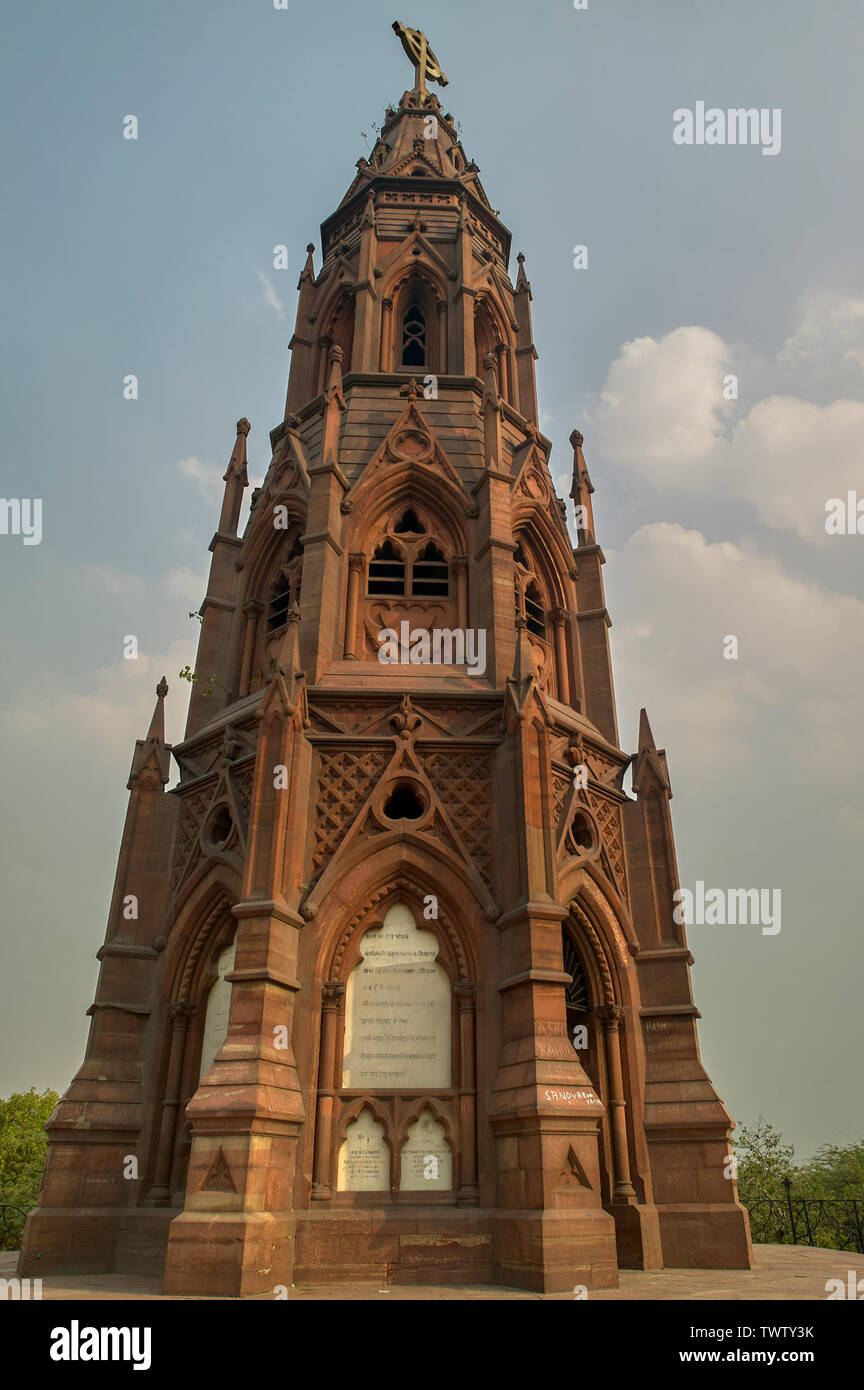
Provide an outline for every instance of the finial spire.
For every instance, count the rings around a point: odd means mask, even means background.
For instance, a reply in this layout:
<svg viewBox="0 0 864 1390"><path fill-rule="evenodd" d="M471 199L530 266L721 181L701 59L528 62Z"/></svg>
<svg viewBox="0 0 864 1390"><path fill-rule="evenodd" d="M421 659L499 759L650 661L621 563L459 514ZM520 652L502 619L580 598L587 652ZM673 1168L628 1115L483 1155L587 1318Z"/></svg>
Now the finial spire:
<svg viewBox="0 0 864 1390"><path fill-rule="evenodd" d="M448 85L448 81L434 53L429 46L425 32L405 27L400 21L394 21L392 27L399 37L405 52L415 67L414 90L421 94L427 94L426 79L439 83L442 87Z"/></svg>
<svg viewBox="0 0 864 1390"><path fill-rule="evenodd" d="M246 440L251 428L249 421L244 418L237 422L237 435L235 445L223 480L226 484L219 526L219 533L235 536L237 529L244 491L248 483L246 445Z"/></svg>

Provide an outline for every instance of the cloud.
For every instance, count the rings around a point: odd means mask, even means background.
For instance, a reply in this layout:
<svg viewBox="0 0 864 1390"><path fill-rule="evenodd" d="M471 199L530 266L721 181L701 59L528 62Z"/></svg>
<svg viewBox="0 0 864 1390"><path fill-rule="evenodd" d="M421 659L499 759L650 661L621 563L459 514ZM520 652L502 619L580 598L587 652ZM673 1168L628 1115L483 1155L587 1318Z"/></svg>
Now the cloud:
<svg viewBox="0 0 864 1390"><path fill-rule="evenodd" d="M39 746L39 757L61 767L73 749L76 762L84 749L88 757L112 762L127 753L130 759L135 740L145 737L156 701L155 686L164 673L170 686L166 704L166 737L169 743L181 741L190 691L189 684L177 676L181 668L193 662L197 633L190 632L189 639L178 640L158 654L140 653L137 660L119 659L92 672L87 691L26 692L1 712L4 726L19 744L30 740ZM63 709L63 719L57 719L58 707Z"/></svg>
<svg viewBox="0 0 864 1390"><path fill-rule="evenodd" d="M285 318L285 304L279 296L271 279L261 271L256 272L259 281L264 288L263 297L266 303L273 308L280 318Z"/></svg>
<svg viewBox="0 0 864 1390"><path fill-rule="evenodd" d="M826 406L787 396L771 396L756 405L735 428L727 450L727 475L741 497L749 501L765 524L792 531L808 543L829 542L825 527L826 503L830 498L843 497L861 483L861 442L864 437L864 403L843 399Z"/></svg>
<svg viewBox="0 0 864 1390"><path fill-rule="evenodd" d="M701 327L681 327L659 341L649 337L626 343L610 368L597 407L591 414L592 445L613 463L644 476L657 486L675 486L691 480L694 461L705 458L714 448L722 433L722 422L730 407L723 397L723 379L730 353L720 336Z"/></svg>
<svg viewBox="0 0 864 1390"><path fill-rule="evenodd" d="M815 290L805 296L799 305L797 325L778 355L778 361L794 365L812 361L841 360L853 363L864 371L864 298L845 296L829 290Z"/></svg>
<svg viewBox="0 0 864 1390"><path fill-rule="evenodd" d="M206 574L199 573L188 567L181 567L168 572L165 576L163 582L164 593L170 597L181 598L186 602L194 604L196 609L200 605L207 588L208 578Z"/></svg>
<svg viewBox="0 0 864 1390"><path fill-rule="evenodd" d="M849 731L857 727L864 674L864 601L794 578L776 561L744 550L730 542L709 544L701 533L672 523L643 526L609 562L610 588L639 597L638 622L620 622L621 602L609 604L620 615L612 633L617 687L631 700L663 715L655 734L662 741L664 728L675 733L675 756L694 768L718 778L771 762L771 747L796 764L833 781L855 781L856 763L849 756ZM739 660L723 659L723 639L730 634L739 639Z"/></svg>
<svg viewBox="0 0 864 1390"><path fill-rule="evenodd" d="M179 460L179 468L182 474L194 481L202 495L210 502L221 498L223 487L223 471L213 460L205 460L192 456Z"/></svg>
<svg viewBox="0 0 864 1390"><path fill-rule="evenodd" d="M747 357L747 349L734 351L719 337L705 328L683 327L658 340L644 338L625 344L611 366L597 404L589 414L590 450L628 477L660 493L672 491L710 497L724 496L749 503L764 524L791 532L811 544L823 545L830 540L825 531L826 502L860 486L864 402L840 398L823 405L791 392L765 395L735 422L736 403L723 400L723 378ZM864 301L825 292L805 299L797 325L770 368L776 374L795 377L794 364L818 359L824 374L851 360L864 366ZM759 369L751 362L748 384L758 383Z"/></svg>

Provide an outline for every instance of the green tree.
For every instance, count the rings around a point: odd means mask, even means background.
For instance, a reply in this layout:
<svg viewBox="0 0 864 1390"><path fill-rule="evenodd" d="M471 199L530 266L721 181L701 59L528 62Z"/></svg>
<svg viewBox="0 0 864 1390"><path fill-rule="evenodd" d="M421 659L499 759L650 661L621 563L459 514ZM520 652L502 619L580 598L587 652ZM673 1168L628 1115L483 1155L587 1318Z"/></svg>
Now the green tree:
<svg viewBox="0 0 864 1390"><path fill-rule="evenodd" d="M0 1099L0 1204L7 1203L23 1208L21 1212L6 1211L6 1222L0 1221L0 1249L14 1250L19 1248L26 1213L36 1204L41 1183L47 1141L44 1126L60 1098L56 1092L48 1090L40 1094L31 1088L27 1093L13 1093L8 1099Z"/></svg>
<svg viewBox="0 0 864 1390"><path fill-rule="evenodd" d="M798 1189L815 1195L864 1200L864 1139L844 1147L826 1144L820 1147L810 1162L801 1168L799 1174Z"/></svg>

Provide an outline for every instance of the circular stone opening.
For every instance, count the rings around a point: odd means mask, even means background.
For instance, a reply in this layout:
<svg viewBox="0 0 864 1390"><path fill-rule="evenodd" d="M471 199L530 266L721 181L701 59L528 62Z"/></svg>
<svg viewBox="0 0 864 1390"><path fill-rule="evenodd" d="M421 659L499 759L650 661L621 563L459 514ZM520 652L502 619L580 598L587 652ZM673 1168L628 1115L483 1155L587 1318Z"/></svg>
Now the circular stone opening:
<svg viewBox="0 0 864 1390"><path fill-rule="evenodd" d="M233 819L229 807L223 804L216 808L208 822L206 832L206 837L211 845L215 848L222 848L227 842L233 830Z"/></svg>
<svg viewBox="0 0 864 1390"><path fill-rule="evenodd" d="M573 818L570 832L575 843L582 849L589 850L593 848L594 842L594 835L591 823L585 815L578 813Z"/></svg>
<svg viewBox="0 0 864 1390"><path fill-rule="evenodd" d="M426 808L413 783L407 782L398 782L388 796L383 807L383 813L389 820L418 820L424 813Z"/></svg>

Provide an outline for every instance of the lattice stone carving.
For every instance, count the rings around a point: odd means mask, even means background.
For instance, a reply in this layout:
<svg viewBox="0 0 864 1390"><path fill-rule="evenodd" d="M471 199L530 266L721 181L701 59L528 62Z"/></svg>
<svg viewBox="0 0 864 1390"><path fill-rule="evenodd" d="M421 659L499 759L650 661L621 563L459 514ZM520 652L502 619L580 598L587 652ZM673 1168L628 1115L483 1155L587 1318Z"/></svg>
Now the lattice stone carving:
<svg viewBox="0 0 864 1390"><path fill-rule="evenodd" d="M392 750L388 748L366 748L362 749L323 750L321 754L313 862L313 877L318 876L342 839L392 756Z"/></svg>
<svg viewBox="0 0 864 1390"><path fill-rule="evenodd" d="M573 776L553 770L552 778L553 782L554 812L555 824L559 827L564 804L573 781Z"/></svg>
<svg viewBox="0 0 864 1390"><path fill-rule="evenodd" d="M603 846L617 886L622 897L626 898L627 894L622 832L619 807L617 803L603 796L599 796L589 791L587 795L590 808L594 814L601 831Z"/></svg>
<svg viewBox="0 0 864 1390"><path fill-rule="evenodd" d="M491 829L491 804L488 755L461 752L431 752L425 760L425 769L450 820L487 885L492 886L493 859Z"/></svg>
<svg viewBox="0 0 864 1390"><path fill-rule="evenodd" d="M176 891L190 867L198 849L198 836L212 798L215 784L215 779L202 789L183 798L181 806L180 821L170 884L171 892Z"/></svg>

